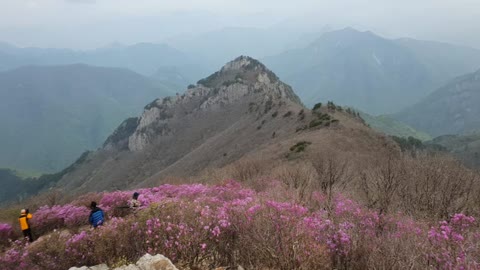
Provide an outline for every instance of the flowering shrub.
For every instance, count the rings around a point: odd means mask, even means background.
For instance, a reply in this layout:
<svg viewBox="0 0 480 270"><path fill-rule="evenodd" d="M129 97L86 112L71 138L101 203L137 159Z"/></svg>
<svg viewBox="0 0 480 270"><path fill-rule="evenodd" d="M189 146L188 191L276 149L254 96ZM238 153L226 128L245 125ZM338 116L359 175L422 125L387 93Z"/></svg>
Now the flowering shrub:
<svg viewBox="0 0 480 270"><path fill-rule="evenodd" d="M84 206L76 206L69 204L61 206L57 205L51 207L47 206L40 207L34 214L31 222L32 226L32 229L36 235L40 235L53 230L67 227L70 228L77 228L80 226L88 224L89 209Z"/></svg>
<svg viewBox="0 0 480 270"><path fill-rule="evenodd" d="M477 260L473 260L469 256L478 250L478 245L479 235L474 231L479 228L475 227L475 218L461 214L456 214L448 221L441 221L438 226L432 227L428 232L428 238L432 245L432 249L428 255L436 266L443 269L466 269L479 268L480 265Z"/></svg>
<svg viewBox="0 0 480 270"><path fill-rule="evenodd" d="M102 199L100 201L100 206L104 209L102 210L108 211L112 210L116 207L120 207L127 206L127 202L131 197L131 196L128 192L120 191L115 191L117 192L108 193L103 195Z"/></svg>
<svg viewBox="0 0 480 270"><path fill-rule="evenodd" d="M30 264L28 260L28 251L26 247L28 246L28 241L23 241L16 240L18 241L13 242L11 247L3 253L0 257L0 266L2 266L2 269L8 270L21 269L39 269L39 267Z"/></svg>
<svg viewBox="0 0 480 270"><path fill-rule="evenodd" d="M278 186L259 193L243 187L237 182L229 181L221 185L209 186L196 184L190 185L163 185L155 188L136 190L140 195L139 200L142 204L139 210L116 216L114 208L124 206L134 191L105 193L100 201L102 207L111 214L105 225L94 230L77 230L88 221L88 208L69 205L40 208L34 215L35 225L44 232L51 231L32 244L27 246L15 243L0 256L0 262L8 269L65 269L72 266L103 264L116 265L121 261L135 261L145 253L161 253L168 257L180 267L205 269L220 266L242 266L249 269L393 269L423 269L427 268L450 269L470 269L479 267L478 227L474 217L457 214L437 225L413 220L400 214L381 215L337 193L331 202L331 211L324 210L326 201L322 194L313 194L308 207L295 203L294 196ZM76 228L73 233L66 231L50 232L60 228Z"/></svg>
<svg viewBox="0 0 480 270"><path fill-rule="evenodd" d="M10 241L14 236L14 232L12 226L9 224L4 223L0 223L0 250L9 243L9 239Z"/></svg>

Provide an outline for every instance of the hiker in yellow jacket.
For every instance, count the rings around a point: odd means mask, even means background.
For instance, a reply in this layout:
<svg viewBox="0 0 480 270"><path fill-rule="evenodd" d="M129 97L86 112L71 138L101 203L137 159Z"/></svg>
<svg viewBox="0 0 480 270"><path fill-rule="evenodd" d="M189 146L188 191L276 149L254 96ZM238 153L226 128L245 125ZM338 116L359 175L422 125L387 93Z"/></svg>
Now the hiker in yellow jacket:
<svg viewBox="0 0 480 270"><path fill-rule="evenodd" d="M29 213L28 209L22 209L21 212L19 219L20 227L22 231L25 238L27 238L28 237L30 242L33 242L33 237L31 232L31 228L29 222L29 221L32 217L32 214Z"/></svg>

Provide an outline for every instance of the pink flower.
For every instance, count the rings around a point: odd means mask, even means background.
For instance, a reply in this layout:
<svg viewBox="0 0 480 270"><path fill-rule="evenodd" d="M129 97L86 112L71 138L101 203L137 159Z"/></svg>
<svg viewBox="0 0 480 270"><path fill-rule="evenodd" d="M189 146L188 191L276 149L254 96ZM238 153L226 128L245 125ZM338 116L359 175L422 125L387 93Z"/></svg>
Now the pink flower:
<svg viewBox="0 0 480 270"><path fill-rule="evenodd" d="M212 234L216 237L218 237L220 234L220 228L217 226L215 226L211 231Z"/></svg>

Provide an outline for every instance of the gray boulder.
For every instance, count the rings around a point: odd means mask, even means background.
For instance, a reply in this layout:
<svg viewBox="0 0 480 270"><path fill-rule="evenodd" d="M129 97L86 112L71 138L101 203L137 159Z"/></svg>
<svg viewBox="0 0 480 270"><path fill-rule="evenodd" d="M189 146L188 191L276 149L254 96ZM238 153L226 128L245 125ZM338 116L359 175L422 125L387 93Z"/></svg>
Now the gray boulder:
<svg viewBox="0 0 480 270"><path fill-rule="evenodd" d="M154 256L149 255L151 254L147 254L145 255L139 259L136 264L140 270L178 270L169 259L162 255L158 254Z"/></svg>
<svg viewBox="0 0 480 270"><path fill-rule="evenodd" d="M94 266L89 267L85 266L79 268L75 267L70 268L69 270L178 270L168 258L162 255L158 254L154 256L150 255L151 254L146 254L138 260L136 264L132 264L111 269L105 264Z"/></svg>
<svg viewBox="0 0 480 270"><path fill-rule="evenodd" d="M75 267L70 268L69 270L108 270L110 269L106 264L102 264L100 265L88 267L84 266L79 268Z"/></svg>

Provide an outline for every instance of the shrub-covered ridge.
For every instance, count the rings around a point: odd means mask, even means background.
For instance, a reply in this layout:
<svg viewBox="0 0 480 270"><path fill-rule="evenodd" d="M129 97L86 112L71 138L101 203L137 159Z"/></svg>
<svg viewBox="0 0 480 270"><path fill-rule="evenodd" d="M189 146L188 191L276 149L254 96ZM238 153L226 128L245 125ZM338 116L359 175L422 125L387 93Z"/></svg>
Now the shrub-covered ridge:
<svg viewBox="0 0 480 270"><path fill-rule="evenodd" d="M220 185L164 185L153 188L138 190L142 206L135 211L118 207L125 206L133 191L122 191L102 194L100 205L106 212L109 218L104 226L94 230L87 228L88 209L80 205L80 201L61 206L43 207L34 213L33 230L44 235L32 244L20 241L3 243L0 264L5 269L67 269L72 266L94 265L104 263L115 266L135 261L146 253L163 254L172 260L179 269L210 269L214 267L241 265L248 269L404 269L424 269L428 267L442 269L470 269L479 267L478 226L475 218L461 214L454 215L449 220L431 224L414 220L401 214L382 215L338 194L333 198L333 206L326 207L327 200L323 194L314 192L301 204L295 194L278 182L270 182L261 192L246 188L233 181L228 181ZM4 224L0 224L2 239L12 237L12 228Z"/></svg>

